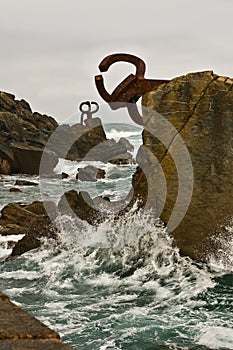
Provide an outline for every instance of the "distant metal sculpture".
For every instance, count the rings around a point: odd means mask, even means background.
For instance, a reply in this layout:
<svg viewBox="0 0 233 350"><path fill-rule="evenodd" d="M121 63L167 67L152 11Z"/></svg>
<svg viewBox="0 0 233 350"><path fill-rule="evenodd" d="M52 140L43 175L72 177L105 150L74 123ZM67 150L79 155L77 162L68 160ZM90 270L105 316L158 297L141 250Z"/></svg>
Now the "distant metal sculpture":
<svg viewBox="0 0 233 350"><path fill-rule="evenodd" d="M136 74L131 74L122 81L114 90L110 95L106 90L104 84L104 80L102 75L95 76L95 83L98 91L101 97L108 103L113 110L123 107L127 107L130 115L133 121L138 124L143 125L142 117L139 113L137 108L136 103L141 96L146 93L152 90L162 84L169 82L169 80L163 80L145 79L144 77L146 66L144 61L138 57L130 54L118 53L120 54L113 54L106 57L100 62L99 68L101 72L107 72L111 65L117 62L127 62L135 65L136 69Z"/></svg>
<svg viewBox="0 0 233 350"><path fill-rule="evenodd" d="M81 117L80 124L83 125L84 117L86 114L87 119L91 119L93 114L99 111L99 106L97 102L91 101L85 101L80 104L79 109L82 113L81 112ZM95 105L96 107L93 111L91 105ZM82 108L85 106L87 106L87 109Z"/></svg>

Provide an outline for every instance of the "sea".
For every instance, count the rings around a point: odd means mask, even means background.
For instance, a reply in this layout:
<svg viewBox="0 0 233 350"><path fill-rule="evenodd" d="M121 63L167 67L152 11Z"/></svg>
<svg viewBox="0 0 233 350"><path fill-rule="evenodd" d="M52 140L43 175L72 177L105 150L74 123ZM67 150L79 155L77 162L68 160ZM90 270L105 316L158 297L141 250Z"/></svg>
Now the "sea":
<svg viewBox="0 0 233 350"><path fill-rule="evenodd" d="M197 263L186 257L180 256L172 238L167 232L162 222L151 213L133 207L124 217L112 218L110 213L107 220L95 227L77 218L66 215L58 217L59 241L44 240L41 248L27 253L13 260L4 262L5 258L11 254L11 247L6 241L16 241L23 237L18 235L5 237L0 235L0 290L5 293L17 304L60 334L62 340L75 349L92 350L118 350L233 349L233 241L223 242L224 247L217 258L210 256L208 264ZM76 162L60 159L55 171L69 173L69 178L63 180L23 175L0 176L0 208L11 202L20 202L29 203L36 200L52 200L57 202L64 192L71 189L88 191L92 197L101 196L109 197L114 202L125 198L131 189L132 176L137 164L121 165L106 164L97 161L90 164L106 170L106 178L94 182L81 182L76 180L77 169L91 163L85 162ZM141 129L133 125L117 124L105 124L106 136L118 140L122 137L127 138L134 147L133 158L142 142ZM11 193L8 188L15 187L15 179L25 179L38 182L38 186L23 187L21 193ZM226 228L233 232L233 225Z"/></svg>

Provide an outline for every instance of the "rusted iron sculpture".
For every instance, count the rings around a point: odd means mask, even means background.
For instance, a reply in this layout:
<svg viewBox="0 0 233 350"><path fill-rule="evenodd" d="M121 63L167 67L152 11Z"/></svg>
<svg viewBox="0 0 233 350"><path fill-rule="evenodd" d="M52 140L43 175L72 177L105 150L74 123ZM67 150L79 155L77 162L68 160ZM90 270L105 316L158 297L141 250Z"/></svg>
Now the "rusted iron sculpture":
<svg viewBox="0 0 233 350"><path fill-rule="evenodd" d="M143 125L142 118L138 111L136 103L141 96L146 93L152 90L160 85L168 82L170 80L165 80L145 79L144 77L146 66L144 61L138 57L130 54L119 53L110 55L104 58L99 65L100 72L107 72L111 65L117 62L127 62L133 64L136 68L136 74L131 74L122 81L114 90L110 95L106 90L104 84L104 80L102 75L95 76L95 83L98 91L100 95L110 106L114 110L123 107L127 107L129 113L133 121L139 125Z"/></svg>
<svg viewBox="0 0 233 350"><path fill-rule="evenodd" d="M85 101L80 104L79 109L82 113L81 112L81 117L80 124L83 125L84 116L86 115L87 119L91 119L93 114L99 111L99 106L97 102L91 101ZM94 105L97 107L93 110L92 110L91 106ZM84 109L84 106L87 106L87 109Z"/></svg>

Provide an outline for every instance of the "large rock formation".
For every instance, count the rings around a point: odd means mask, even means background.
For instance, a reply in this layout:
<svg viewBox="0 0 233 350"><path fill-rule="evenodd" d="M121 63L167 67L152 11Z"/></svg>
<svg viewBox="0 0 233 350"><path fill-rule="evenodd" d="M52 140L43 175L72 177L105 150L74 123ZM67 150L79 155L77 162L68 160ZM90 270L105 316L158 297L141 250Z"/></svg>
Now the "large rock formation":
<svg viewBox="0 0 233 350"><path fill-rule="evenodd" d="M7 260L14 258L34 249L39 248L45 239L55 240L57 242L59 241L59 237L58 233L60 228L59 223L55 220L61 215L68 215L79 218L87 222L92 225L96 225L108 217L105 212L101 212L96 209L95 198L93 201L86 192L77 193L74 189L69 191L64 193L57 206L53 201L36 201L29 204L17 203L11 203L7 205L1 210L0 223L0 235L4 236L17 235L24 235L17 243L12 242L12 251ZM101 199L101 203L98 202L97 206L103 205L106 201L105 199ZM100 201L100 198L96 197L96 201Z"/></svg>
<svg viewBox="0 0 233 350"><path fill-rule="evenodd" d="M17 242L13 248L10 258L18 256L30 250L35 249L41 246L41 240L44 238L49 238L56 239L57 235L56 234L57 230L54 224L52 224L50 218L52 212L55 218L58 213L55 203L49 201L45 202L36 201L30 204L15 203L11 203L7 205L3 208L1 212L0 223L0 234L5 236L15 234L13 235L22 234L26 235L22 239ZM49 217L47 211L49 211L50 215Z"/></svg>
<svg viewBox="0 0 233 350"><path fill-rule="evenodd" d="M131 160L132 156L127 151L127 145L123 143L118 143L114 140L107 140L100 118L96 118L85 120L85 126L79 124L71 125L60 125L51 117L36 112L33 113L29 104L24 100L17 101L14 95L4 92L0 92L0 174L8 175L14 173L23 173L32 175L36 174L49 175L53 173L53 169L56 165L58 161L58 157L76 161L80 161L87 156L88 160L98 160L107 161L120 158ZM41 168L41 158L43 165Z"/></svg>
<svg viewBox="0 0 233 350"><path fill-rule="evenodd" d="M179 215L182 214L183 218L177 227L170 229L182 253L198 260L206 260L209 254L218 249L218 236L220 232L227 234L224 228L233 215L233 178L232 174L233 166L233 80L226 77L221 77L209 71L194 73L176 78L143 96L142 105L146 107L144 117L143 146L138 155L138 162L143 170L138 168L133 180L135 198L140 197L142 207L155 203L161 207L164 201L163 209L160 217L167 224L173 215L173 221L179 221ZM181 200L186 202L191 192L191 201L187 211L180 201L174 213L178 192L182 193ZM184 153L180 140L181 136L188 150L188 155ZM185 167L185 156L187 161L190 155L192 166ZM164 196L165 186L166 181L167 191ZM173 125L175 129L169 128L169 124ZM193 191L192 188L192 170L193 172Z"/></svg>
<svg viewBox="0 0 233 350"><path fill-rule="evenodd" d="M86 181L95 182L99 179L105 178L106 172L105 170L101 169L91 165L87 165L86 167L78 169L78 172L76 176L76 179L80 181Z"/></svg>
<svg viewBox="0 0 233 350"><path fill-rule="evenodd" d="M96 146L107 140L100 118L95 118L87 120L84 121L86 125L76 124L71 126L67 125L60 125L54 132L51 139L49 141L48 148L53 151L61 158L65 158L74 161L80 161Z"/></svg>
<svg viewBox="0 0 233 350"><path fill-rule="evenodd" d="M1 292L0 293L0 350L18 350L22 349L27 350L66 350L72 350L72 348L62 342L60 338L59 334L49 328L15 304L11 302L8 296Z"/></svg>
<svg viewBox="0 0 233 350"><path fill-rule="evenodd" d="M0 174L25 173L33 175L39 173L40 162L45 144L51 134L58 125L56 121L51 117L37 113L33 113L28 103L23 100L19 101L15 100L15 96L11 94L3 92L0 92ZM54 152L47 150L48 168L48 172L51 172L57 163L58 159L56 154Z"/></svg>

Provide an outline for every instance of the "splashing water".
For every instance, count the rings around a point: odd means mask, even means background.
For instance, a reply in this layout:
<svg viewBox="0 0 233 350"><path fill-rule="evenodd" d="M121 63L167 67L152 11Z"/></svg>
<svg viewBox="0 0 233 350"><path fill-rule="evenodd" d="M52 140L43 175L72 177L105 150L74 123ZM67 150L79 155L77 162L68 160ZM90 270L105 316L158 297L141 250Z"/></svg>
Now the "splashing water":
<svg viewBox="0 0 233 350"><path fill-rule="evenodd" d="M0 265L0 290L7 293L13 300L60 334L65 342L69 343L74 349L95 350L112 350L201 349L233 349L233 324L232 320L233 302L233 239L226 241L220 232L219 237L222 249L217 256L210 256L208 265L196 264L188 258L181 257L172 239L167 233L162 224L148 212L136 212L132 209L124 219L115 220L111 218L96 228L78 219L63 216L58 220L59 238L57 242L49 240L43 242L43 247L36 251L32 251L14 260ZM134 168L113 166L112 164L93 164L106 170L106 178L95 184L84 182L80 184L75 181L77 170L82 164L63 160L59 162L57 172L66 171L70 176L67 180L63 180L63 189L88 190L92 196L105 195L114 200L122 199L128 193ZM8 189L14 185L15 176L0 178L1 206L13 201L30 201L40 199L38 187L30 188L19 194L10 194ZM108 137L118 139L124 136L134 145L134 157L141 142L141 130L116 124L105 126ZM55 179L45 179L46 194L56 202L61 194L57 192L58 184ZM12 251L2 236L0 246L0 257L1 261ZM233 224L226 229L233 230ZM20 237L10 237L11 241Z"/></svg>
<svg viewBox="0 0 233 350"><path fill-rule="evenodd" d="M60 333L65 341L77 349L82 348L86 350L123 349L149 350L161 348L184 348L204 346L216 349L223 348L233 349L233 335L231 314L233 307L232 265L222 260L217 270L212 268L218 264L213 262L211 266L194 264L189 258L181 257L171 238L167 234L162 224L149 213L141 211L136 213L132 210L125 219L109 220L95 228L80 220L64 216L59 219L58 224L60 228L59 242L45 241L43 248L36 253L30 252L14 261L8 262L1 267L0 282L5 292L31 313Z"/></svg>

